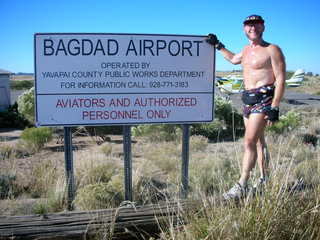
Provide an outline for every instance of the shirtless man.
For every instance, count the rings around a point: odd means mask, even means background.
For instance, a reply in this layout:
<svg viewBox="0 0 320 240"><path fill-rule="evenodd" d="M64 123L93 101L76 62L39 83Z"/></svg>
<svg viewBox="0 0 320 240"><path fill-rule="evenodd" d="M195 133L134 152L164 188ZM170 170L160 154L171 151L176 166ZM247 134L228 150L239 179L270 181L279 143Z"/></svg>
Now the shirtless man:
<svg viewBox="0 0 320 240"><path fill-rule="evenodd" d="M264 132L266 125L270 125L279 119L279 105L284 93L285 85L285 59L281 49L277 46L263 40L262 36L265 29L263 17L256 15L250 15L244 21L244 32L249 40L249 44L245 46L240 53L235 54L225 48L225 46L219 41L215 35L211 34L208 35L207 42L213 45L221 52L225 59L234 64L241 64L243 69L245 91L243 92L242 99L244 103L244 107L243 111L244 115L245 132L244 141L244 154L240 179L229 191L223 194L225 199L243 198L248 192L247 183L250 176L250 173L258 160L261 177L258 184L263 184L267 177L267 169L266 144L264 136Z"/></svg>

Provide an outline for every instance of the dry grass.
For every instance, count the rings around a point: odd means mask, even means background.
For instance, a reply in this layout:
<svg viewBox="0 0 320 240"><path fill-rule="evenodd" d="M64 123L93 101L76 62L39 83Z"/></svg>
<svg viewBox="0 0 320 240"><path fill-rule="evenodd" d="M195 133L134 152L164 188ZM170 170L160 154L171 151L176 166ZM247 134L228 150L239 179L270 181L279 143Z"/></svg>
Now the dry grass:
<svg viewBox="0 0 320 240"><path fill-rule="evenodd" d="M302 85L293 89L294 90L300 92L317 95L320 95L320 77L314 77L306 76L304 81Z"/></svg>
<svg viewBox="0 0 320 240"><path fill-rule="evenodd" d="M280 239L319 239L319 220L320 150L319 145L315 147L304 143L301 134L306 133L320 134L319 127L319 114L315 113L312 117L304 118L301 128L278 135L266 134L271 158L271 179L265 196L251 199L242 203L240 208L234 205L218 205L213 200L232 185L238 179L242 156L242 139L232 142L211 143L204 137L192 136L190 142L190 167L189 171L190 183L190 198L203 201L199 209L181 215L181 219L187 220L185 225L177 228L172 225L165 229L159 239ZM12 175L16 177L12 185L15 193L0 201L0 215L13 215L62 211L65 207L64 155L62 145L54 138L42 151L31 156L17 157L13 153L0 160L0 175ZM123 199L123 158L121 136L111 136L111 141L98 146L90 137L83 136L74 138L74 165L77 195L75 202L76 209L92 209L118 206ZM163 142L151 142L138 136L133 143L133 173L134 199L139 204L177 199L180 186L181 152L181 141ZM304 189L302 198L295 198L284 190L301 179L312 188ZM253 169L251 185L258 176L257 169Z"/></svg>

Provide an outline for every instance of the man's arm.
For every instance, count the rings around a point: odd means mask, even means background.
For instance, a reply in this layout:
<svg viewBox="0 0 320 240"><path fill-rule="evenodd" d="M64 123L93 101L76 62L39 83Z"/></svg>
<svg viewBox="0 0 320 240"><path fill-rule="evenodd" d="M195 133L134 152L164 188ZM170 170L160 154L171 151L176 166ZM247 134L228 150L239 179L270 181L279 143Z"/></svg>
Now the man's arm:
<svg viewBox="0 0 320 240"><path fill-rule="evenodd" d="M242 52L241 52L237 54L232 53L232 52L225 48L224 44L223 44L220 42L215 34L208 34L208 36L206 40L209 44L214 45L217 50L221 51L222 54L226 60L233 64L240 64L242 59Z"/></svg>
<svg viewBox="0 0 320 240"><path fill-rule="evenodd" d="M225 48L221 48L220 52L222 53L223 57L231 63L237 65L235 64L240 64L242 60L242 52L241 52L237 54L232 53L232 52Z"/></svg>
<svg viewBox="0 0 320 240"><path fill-rule="evenodd" d="M278 107L282 98L284 94L285 88L285 81L286 69L285 58L281 50L278 46L274 45L271 45L270 48L271 63L275 78L275 92L274 97L272 103L272 107Z"/></svg>

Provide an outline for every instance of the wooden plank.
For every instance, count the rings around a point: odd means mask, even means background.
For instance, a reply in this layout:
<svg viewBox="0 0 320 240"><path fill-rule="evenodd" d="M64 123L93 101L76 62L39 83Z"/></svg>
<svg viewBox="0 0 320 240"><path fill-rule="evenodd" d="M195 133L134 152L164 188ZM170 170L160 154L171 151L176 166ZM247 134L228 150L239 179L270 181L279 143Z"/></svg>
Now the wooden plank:
<svg viewBox="0 0 320 240"><path fill-rule="evenodd" d="M47 240L66 239L84 239L84 237L93 236L102 231L112 231L112 239L130 239L134 235L141 236L138 234L154 234L159 232L159 222L168 221L168 218L177 223L178 213L194 204L190 202L166 203L161 204L132 207L91 211L82 211L68 212L40 215L16 216L4 216L0 217L0 240L13 239L17 240L22 239L28 240L35 239Z"/></svg>

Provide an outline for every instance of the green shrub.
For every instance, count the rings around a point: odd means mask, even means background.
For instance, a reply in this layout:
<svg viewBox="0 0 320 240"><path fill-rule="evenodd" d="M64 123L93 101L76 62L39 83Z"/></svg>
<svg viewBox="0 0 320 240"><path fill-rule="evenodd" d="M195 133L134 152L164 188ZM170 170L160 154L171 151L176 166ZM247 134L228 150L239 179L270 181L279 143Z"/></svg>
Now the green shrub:
<svg viewBox="0 0 320 240"><path fill-rule="evenodd" d="M220 133L221 135L224 129L224 125L222 121L218 120L214 120L213 122L205 124L193 124L191 130L191 134L194 135L201 135L213 140L219 139Z"/></svg>
<svg viewBox="0 0 320 240"><path fill-rule="evenodd" d="M48 142L52 139L52 129L48 127L42 127L38 128L32 127L33 128L28 128L23 131L21 135L21 138L26 145L27 148L33 152L37 152Z"/></svg>
<svg viewBox="0 0 320 240"><path fill-rule="evenodd" d="M225 122L227 130L228 129L235 129L242 128L244 127L242 115L237 112L232 106L232 102L228 100L224 99L220 97L216 97L215 100L215 118Z"/></svg>
<svg viewBox="0 0 320 240"><path fill-rule="evenodd" d="M0 199L3 199L8 197L14 194L14 181L16 180L16 176L8 175L0 175Z"/></svg>
<svg viewBox="0 0 320 240"><path fill-rule="evenodd" d="M35 214L41 214L41 215L49 213L54 213L62 211L66 208L66 201L65 196L64 194L50 193L46 199L42 199L35 204L32 209L32 213Z"/></svg>
<svg viewBox="0 0 320 240"><path fill-rule="evenodd" d="M19 112L25 116L30 122L34 123L35 121L35 91L33 86L31 89L25 92L21 95L19 96L18 101L18 108Z"/></svg>
<svg viewBox="0 0 320 240"><path fill-rule="evenodd" d="M132 132L133 136L141 136L146 137L151 141L158 141L156 142L165 141L173 141L178 139L181 138L182 134L181 135L181 130L178 125L168 124L150 124L148 125L139 125L132 128Z"/></svg>
<svg viewBox="0 0 320 240"><path fill-rule="evenodd" d="M289 111L284 115L280 116L280 120L271 126L267 127L267 131L272 133L281 134L285 132L291 131L299 126L301 121L301 117L299 113L293 111Z"/></svg>
<svg viewBox="0 0 320 240"><path fill-rule="evenodd" d="M29 121L18 111L18 105L16 102L14 105L10 106L7 110L3 111L0 112L0 126L4 128L23 128L27 127L31 125Z"/></svg>
<svg viewBox="0 0 320 240"><path fill-rule="evenodd" d="M116 174L113 178L114 180L109 183L99 183L87 185L80 189L78 191L75 198L75 203L76 207L82 210L87 210L100 209L114 207L118 207L120 203L124 200L123 191L123 187L120 187L123 185L123 181L121 178L121 186L118 186L116 178L120 178ZM112 184L116 184L113 186Z"/></svg>
<svg viewBox="0 0 320 240"><path fill-rule="evenodd" d="M81 185L93 184L100 183L107 183L111 180L112 176L116 175L119 172L115 164L111 163L106 163L96 166L95 166L88 168L86 172L81 176Z"/></svg>
<svg viewBox="0 0 320 240"><path fill-rule="evenodd" d="M0 148L0 160L4 160L10 158L12 155L14 151L13 147L9 145L1 145Z"/></svg>
<svg viewBox="0 0 320 240"><path fill-rule="evenodd" d="M233 136L236 131L244 128L242 115L238 113L232 106L231 101L226 100L218 96L215 100L215 119L213 122L209 123L197 124L193 124L191 132L192 135L202 135L210 139L210 140L214 140L218 141L221 139L233 139Z"/></svg>
<svg viewBox="0 0 320 240"><path fill-rule="evenodd" d="M33 87L34 87L34 81L30 80L21 80L17 81L11 81L10 84L10 88L13 90L25 90L25 89L27 90Z"/></svg>

